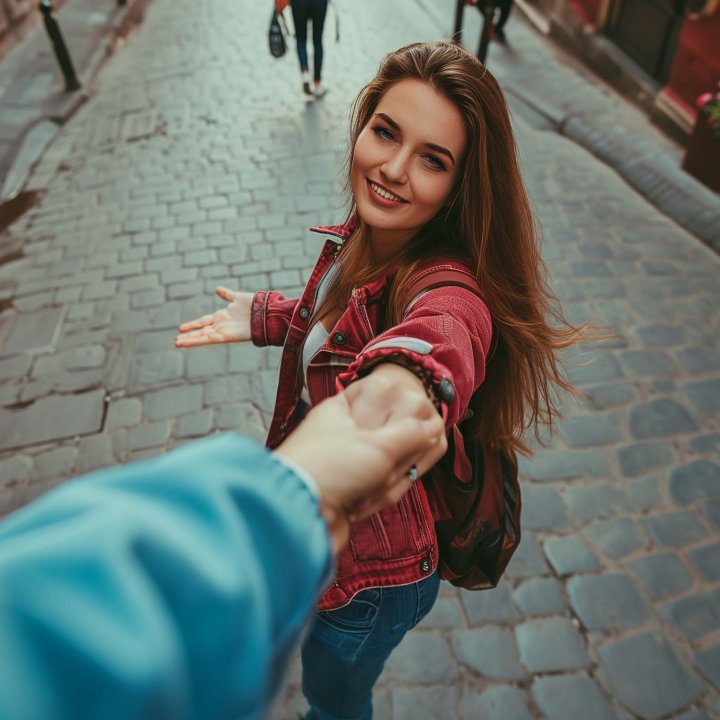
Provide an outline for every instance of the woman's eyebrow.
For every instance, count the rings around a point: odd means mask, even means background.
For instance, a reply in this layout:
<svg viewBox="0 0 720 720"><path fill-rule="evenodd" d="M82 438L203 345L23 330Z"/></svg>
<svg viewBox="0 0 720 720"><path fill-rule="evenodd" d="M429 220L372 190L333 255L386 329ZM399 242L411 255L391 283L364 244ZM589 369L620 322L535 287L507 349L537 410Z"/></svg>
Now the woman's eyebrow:
<svg viewBox="0 0 720 720"><path fill-rule="evenodd" d="M455 164L455 159L451 152L448 149L433 143L424 143L425 146L439 153L447 156L451 161L454 166ZM389 125L397 131L401 131L400 125L386 114L379 112L375 116L385 121Z"/></svg>

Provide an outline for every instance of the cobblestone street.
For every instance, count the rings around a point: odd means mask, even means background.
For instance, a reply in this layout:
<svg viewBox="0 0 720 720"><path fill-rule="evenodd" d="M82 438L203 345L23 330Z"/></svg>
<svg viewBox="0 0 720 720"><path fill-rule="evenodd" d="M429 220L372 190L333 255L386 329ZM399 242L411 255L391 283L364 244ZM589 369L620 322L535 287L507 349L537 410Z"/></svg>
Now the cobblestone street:
<svg viewBox="0 0 720 720"><path fill-rule="evenodd" d="M307 227L343 219L340 185L350 101L375 70L383 53L409 42L449 37L453 1L339 2L341 43L335 44L335 15L330 10L325 35L327 97L311 104L303 101L294 52L277 61L267 54L268 3L216 1L199 7L188 0L152 0L143 23L101 73L96 93L64 127L31 176L29 188L41 192L36 206L0 236L23 241L24 256L0 266L0 515L9 513L72 475L161 452L191 438L233 428L263 440L275 394L279 350L236 345L180 351L172 346L178 324L216 308L215 286L300 292L325 238L307 233ZM479 593L461 592L444 583L436 607L390 658L375 695L376 720L631 720L709 720L720 717L720 257L660 212L596 157L552 128L538 108L538 98L561 114L602 118L618 137L637 130L649 150L679 165L681 150L648 125L642 115L537 34L516 11L507 28L510 47L491 46L488 64L506 88L515 119L525 177L543 227L544 255L569 319L611 329L617 338L570 356L569 374L588 399L568 404L566 418L546 447L521 464L524 494L522 545L498 589ZM271 720L296 720L305 707L295 660ZM477 19L471 18L466 39L475 48Z"/></svg>

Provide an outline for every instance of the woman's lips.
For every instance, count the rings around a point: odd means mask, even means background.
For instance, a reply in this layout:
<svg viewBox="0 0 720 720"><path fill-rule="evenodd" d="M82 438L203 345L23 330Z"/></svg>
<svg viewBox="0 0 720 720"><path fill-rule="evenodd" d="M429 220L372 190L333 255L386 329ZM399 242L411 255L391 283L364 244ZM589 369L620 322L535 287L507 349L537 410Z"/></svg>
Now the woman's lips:
<svg viewBox="0 0 720 720"><path fill-rule="evenodd" d="M407 203L407 201L401 198L380 185L366 178L369 193L371 200L382 207L398 207ZM392 197L386 197L385 195L388 195Z"/></svg>

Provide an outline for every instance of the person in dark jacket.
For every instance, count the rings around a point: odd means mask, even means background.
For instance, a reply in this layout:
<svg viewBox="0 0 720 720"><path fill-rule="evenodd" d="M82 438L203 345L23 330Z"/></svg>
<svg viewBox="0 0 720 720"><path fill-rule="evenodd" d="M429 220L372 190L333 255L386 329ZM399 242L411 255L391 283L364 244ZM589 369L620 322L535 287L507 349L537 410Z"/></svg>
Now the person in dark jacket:
<svg viewBox="0 0 720 720"><path fill-rule="evenodd" d="M529 452L523 433L558 416L555 389L571 390L557 360L557 352L580 339L582 331L566 323L546 282L531 207L523 184L507 103L495 78L474 56L452 43L416 43L388 54L353 106L348 184L351 193L346 223L317 229L328 238L301 298L287 299L275 291L252 293L217 290L229 307L181 326L177 347L236 341L283 346L277 398L267 444L273 448L301 421L308 407L368 374L388 380L387 413L396 412L411 389L426 391L443 419L455 455L454 473L461 480L469 479L470 468L456 424L468 416L472 398L474 431L493 447ZM372 689L391 651L431 609L438 591L438 548L433 521L441 516L431 478L424 479L394 505L352 526L349 546L339 555L336 577L319 602L315 623L302 648L303 690L310 705L308 720L368 720L372 715ZM479 286L481 297L466 287L440 283L408 301L405 294L422 276L446 270L464 273ZM368 413L368 426L384 418Z"/></svg>

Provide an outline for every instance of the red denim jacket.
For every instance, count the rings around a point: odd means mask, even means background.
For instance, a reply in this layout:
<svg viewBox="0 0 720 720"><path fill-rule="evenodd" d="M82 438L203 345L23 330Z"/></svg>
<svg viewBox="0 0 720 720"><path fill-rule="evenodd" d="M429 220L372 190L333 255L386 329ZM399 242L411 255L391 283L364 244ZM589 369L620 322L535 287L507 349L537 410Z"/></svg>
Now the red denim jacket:
<svg viewBox="0 0 720 720"><path fill-rule="evenodd" d="M341 315L329 337L307 367L308 390L313 405L330 396L370 370L375 364L393 359L407 365L433 387L441 403L443 417L449 432L465 413L471 396L483 381L492 332L491 316L482 300L465 288L449 286L427 291L414 302L401 323L378 334L384 317L383 302L392 277L391 273L384 278L355 290L345 312ZM433 513L424 484L417 482L398 504L353 525L349 545L338 557L336 578L317 604L320 610L335 609L348 603L356 593L368 587L395 586L417 582L436 570L438 556ZM253 301L251 326L253 344L283 346L277 397L267 443L273 449L299 424L302 377L299 369L302 347L313 313L317 286L334 261L344 240L351 234L351 225L311 228L335 238L327 240L300 299L285 299L278 291L257 292ZM434 266L464 270L468 269L453 261ZM469 463L455 469L461 476L469 472Z"/></svg>

